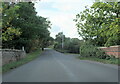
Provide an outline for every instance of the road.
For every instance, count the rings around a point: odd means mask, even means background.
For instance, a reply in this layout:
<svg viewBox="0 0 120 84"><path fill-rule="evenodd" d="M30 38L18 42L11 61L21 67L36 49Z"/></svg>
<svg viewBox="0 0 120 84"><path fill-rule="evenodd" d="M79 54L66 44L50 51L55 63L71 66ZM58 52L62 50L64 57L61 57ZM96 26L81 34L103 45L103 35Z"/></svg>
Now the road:
<svg viewBox="0 0 120 84"><path fill-rule="evenodd" d="M3 82L117 82L118 80L118 67L115 65L108 64L104 64L96 62L81 60L78 59L76 55L63 54L51 49L46 49L38 58L32 61L17 68L12 70L11 71L4 74L3 75Z"/></svg>

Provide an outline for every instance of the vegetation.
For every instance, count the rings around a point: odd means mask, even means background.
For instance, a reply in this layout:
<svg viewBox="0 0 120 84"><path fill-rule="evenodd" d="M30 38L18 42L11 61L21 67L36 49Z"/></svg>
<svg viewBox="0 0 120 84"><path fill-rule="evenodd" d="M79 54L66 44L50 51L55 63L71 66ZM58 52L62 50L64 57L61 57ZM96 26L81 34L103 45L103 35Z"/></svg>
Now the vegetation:
<svg viewBox="0 0 120 84"><path fill-rule="evenodd" d="M87 41L83 43L82 44L80 48L80 54L79 58L82 60L90 60L104 63L115 64L119 64L120 66L120 61L117 57L116 59L114 55L113 57L111 54L111 56L106 54L105 51L104 51L100 49L89 41Z"/></svg>
<svg viewBox="0 0 120 84"><path fill-rule="evenodd" d="M89 57L85 58L87 57L79 57L80 60L88 60L95 61L107 64L114 64L118 65L119 64L120 66L119 60L120 62L120 60L115 58L113 60L113 58L108 60L106 59L93 58Z"/></svg>
<svg viewBox="0 0 120 84"><path fill-rule="evenodd" d="M89 8L85 7L87 8L82 12L79 12L81 13L76 15L76 19L74 20L76 23L77 28L80 35L85 40L90 40L95 44L97 45L95 46L105 46L120 45L120 14L119 16L120 10L120 2L96 2Z"/></svg>
<svg viewBox="0 0 120 84"><path fill-rule="evenodd" d="M2 70L3 73L15 68L19 66L29 62L38 57L40 54L42 50L39 49L35 51L28 54L27 55L26 57L18 61L12 62L8 64L3 65Z"/></svg>
<svg viewBox="0 0 120 84"><path fill-rule="evenodd" d="M46 18L39 16L35 15L37 14L34 7L34 3L30 2L23 2L15 3L3 2L2 5L3 5L2 12L3 21L2 32L2 48L10 48L21 49L23 45L25 47L25 51L28 52L30 52L36 49L41 47L42 48L47 47L49 44L49 40L51 39L50 35L50 31L49 33L48 28L50 28L51 24L49 20Z"/></svg>
<svg viewBox="0 0 120 84"><path fill-rule="evenodd" d="M75 38L69 38L65 37L65 34L64 36L62 32L59 32L56 36L54 48L59 51L61 52L68 53L79 53L80 41L79 39ZM63 43L63 44L62 45L62 43Z"/></svg>
<svg viewBox="0 0 120 84"><path fill-rule="evenodd" d="M76 15L76 19L73 20L76 22L76 26L78 30L79 35L84 39L82 40L77 39L79 38L71 38L67 37L62 33L64 32L59 32L56 36L55 40L51 37L50 36L49 28L51 27L51 22L46 18L37 15L36 11L35 10L34 3L30 2L24 2L14 3L6 2L2 2L2 8L0 8L0 12L2 12L2 36L0 40L2 39L2 48L11 48L20 49L24 46L25 47L25 51L28 53L26 58L21 60L17 62L13 62L9 64L4 65L3 68L3 72L5 72L9 70L25 63L33 59L37 56L39 52L38 51L34 52L31 52L37 49L42 48L43 51L46 46L53 45L54 42L54 48L55 49L61 52L72 53L80 53L80 59L85 59L95 60L103 62L103 60L108 63L117 63L117 59L112 56L110 56L106 55L104 51L103 51L97 48L100 46L105 46L120 45L120 14L119 16L120 10L120 2L96 2L89 8L85 7L87 8L82 12ZM49 46L52 47L53 47L53 46Z"/></svg>
<svg viewBox="0 0 120 84"><path fill-rule="evenodd" d="M120 14L119 16L120 10L120 2L96 2L89 8L86 7L86 9L84 11L79 14L76 15L76 19L74 19L74 22L75 20L79 35L83 38L84 42L81 44L80 49L80 59L86 59L98 61L103 62L109 63L118 64L118 59L113 56L109 56L105 54L105 52L99 49L98 48L98 47L103 46L107 46L120 45Z"/></svg>
<svg viewBox="0 0 120 84"><path fill-rule="evenodd" d="M105 52L100 49L92 44L92 43L88 41L83 43L82 44L80 48L80 53L81 57L94 57L102 59L110 59L110 56L106 55Z"/></svg>
<svg viewBox="0 0 120 84"><path fill-rule="evenodd" d="M37 12L35 10L34 3L30 2L22 2L16 3L6 2L2 2L2 8L0 9L0 13L2 10L2 38L1 37L0 39L2 39L2 44L2 48L6 48L13 49L11 48L18 49L22 49L23 45L24 47L26 52L29 53L25 58L19 61L12 62L3 66L3 72L9 71L9 70L17 67L30 61L34 59L40 54L41 50L36 50L42 48L43 51L44 49L44 48L52 44L53 39L54 38L50 37L50 33L48 29L50 28L51 24L49 20L48 19L37 15Z"/></svg>

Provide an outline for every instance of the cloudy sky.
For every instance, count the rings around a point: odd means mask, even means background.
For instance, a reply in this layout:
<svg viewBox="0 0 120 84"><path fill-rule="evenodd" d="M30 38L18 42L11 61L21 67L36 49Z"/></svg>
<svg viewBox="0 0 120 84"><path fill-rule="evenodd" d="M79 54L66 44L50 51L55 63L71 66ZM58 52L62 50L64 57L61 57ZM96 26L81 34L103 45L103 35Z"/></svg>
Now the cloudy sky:
<svg viewBox="0 0 120 84"><path fill-rule="evenodd" d="M64 33L66 37L77 38L81 39L81 36L80 38L77 32L77 29L75 25L75 22L72 20L75 19L76 15L77 14L84 10L86 5L91 6L93 4L93 0L42 0L39 2L35 3L36 12L37 11L39 16L47 17L51 22L52 24L50 31L51 32L51 36L55 38L55 35L59 32L63 31L63 33Z"/></svg>

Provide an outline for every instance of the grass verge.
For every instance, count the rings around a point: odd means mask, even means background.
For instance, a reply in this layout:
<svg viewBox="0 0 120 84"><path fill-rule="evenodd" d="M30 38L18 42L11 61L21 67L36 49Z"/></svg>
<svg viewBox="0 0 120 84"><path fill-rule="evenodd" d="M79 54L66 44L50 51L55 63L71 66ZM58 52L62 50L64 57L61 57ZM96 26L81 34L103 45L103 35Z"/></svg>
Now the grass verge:
<svg viewBox="0 0 120 84"><path fill-rule="evenodd" d="M35 51L27 54L26 57L18 61L12 62L8 64L3 65L2 68L2 73L4 73L11 70L12 69L13 69L20 66L21 65L22 65L31 61L38 57L39 55L42 51L39 49Z"/></svg>
<svg viewBox="0 0 120 84"><path fill-rule="evenodd" d="M57 51L63 53L68 53L68 51L67 50L59 49L54 49Z"/></svg>
<svg viewBox="0 0 120 84"><path fill-rule="evenodd" d="M80 55L77 53L71 53L66 50L59 49L55 49L56 51L66 54L70 55L68 54L73 55Z"/></svg>
<svg viewBox="0 0 120 84"><path fill-rule="evenodd" d="M114 58L108 59L110 60L104 59L102 59L90 57L79 57L81 56L77 57L82 60L88 60L100 62L107 64L113 64L118 65L119 64L120 66L120 59Z"/></svg>

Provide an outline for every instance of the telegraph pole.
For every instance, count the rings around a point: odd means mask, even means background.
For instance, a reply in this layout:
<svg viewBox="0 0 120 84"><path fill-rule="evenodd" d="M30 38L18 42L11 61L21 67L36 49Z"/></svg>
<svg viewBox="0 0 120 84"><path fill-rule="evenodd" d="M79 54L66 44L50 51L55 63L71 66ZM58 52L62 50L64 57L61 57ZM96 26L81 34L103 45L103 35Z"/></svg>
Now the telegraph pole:
<svg viewBox="0 0 120 84"><path fill-rule="evenodd" d="M62 50L64 47L64 36L62 31Z"/></svg>

